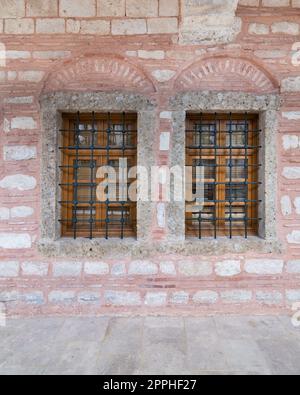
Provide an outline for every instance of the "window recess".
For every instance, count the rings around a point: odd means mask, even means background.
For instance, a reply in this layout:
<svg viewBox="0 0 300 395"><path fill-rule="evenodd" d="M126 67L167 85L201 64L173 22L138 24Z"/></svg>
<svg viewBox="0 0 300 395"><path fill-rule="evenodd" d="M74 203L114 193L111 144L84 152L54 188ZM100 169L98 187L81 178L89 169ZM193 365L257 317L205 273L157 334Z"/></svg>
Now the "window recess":
<svg viewBox="0 0 300 395"><path fill-rule="evenodd" d="M201 210L196 202L186 202L186 236L201 238L210 237L216 238L224 236L231 238L237 236L245 237L258 235L259 223L259 206L261 202L258 198L258 193L260 182L258 177L261 164L259 163L260 135L258 115L249 113L241 114L203 114L188 113L186 121L186 165L193 167L193 192L196 193L196 166L203 166L204 205Z"/></svg>
<svg viewBox="0 0 300 395"><path fill-rule="evenodd" d="M134 237L136 233L136 203L124 198L124 192L120 193L123 187L128 189L134 179L128 179L126 184L120 188L118 172L120 159L127 160L128 169L137 165L137 115L132 113L81 113L75 114L63 114L63 127L61 131L61 144L59 148L61 153L61 163L60 167L61 177L60 187L61 191L61 198L60 202L61 208L61 236L66 237L85 237L90 239L97 238L117 238ZM105 180L97 178L97 170L104 166L112 166L116 172L116 183L112 186L117 190L113 200L108 198L104 201L99 200L96 193L98 185ZM108 176L107 183L111 182Z"/></svg>

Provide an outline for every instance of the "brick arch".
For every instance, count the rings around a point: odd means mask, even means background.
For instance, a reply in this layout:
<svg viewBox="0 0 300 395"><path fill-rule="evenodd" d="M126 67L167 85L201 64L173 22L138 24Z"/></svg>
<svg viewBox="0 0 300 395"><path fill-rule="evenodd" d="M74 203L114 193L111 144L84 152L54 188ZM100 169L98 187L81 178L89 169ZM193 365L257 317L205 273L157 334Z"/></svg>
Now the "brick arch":
<svg viewBox="0 0 300 395"><path fill-rule="evenodd" d="M82 58L66 64L58 70L51 72L44 84L43 92L56 91L87 91L85 90L96 91L125 90L148 94L155 92L155 88L151 80L141 70L125 60L108 56L104 57L94 57Z"/></svg>
<svg viewBox="0 0 300 395"><path fill-rule="evenodd" d="M269 93L278 91L279 87L275 80L264 70L249 60L240 58L218 57L208 58L193 64L183 71L178 77L175 82L175 88L180 91L197 90L222 91L238 91L262 93Z"/></svg>

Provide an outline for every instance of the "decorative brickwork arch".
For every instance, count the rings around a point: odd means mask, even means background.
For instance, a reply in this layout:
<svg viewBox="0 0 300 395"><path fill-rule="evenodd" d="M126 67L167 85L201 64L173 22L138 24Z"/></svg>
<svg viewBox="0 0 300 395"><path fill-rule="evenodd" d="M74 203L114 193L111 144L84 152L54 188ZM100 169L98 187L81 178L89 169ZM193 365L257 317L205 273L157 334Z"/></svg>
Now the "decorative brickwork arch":
<svg viewBox="0 0 300 395"><path fill-rule="evenodd" d="M141 70L129 63L119 58L107 57L91 57L80 59L66 65L60 70L52 72L45 84L44 92L55 91L109 91L116 90L120 91L124 90L147 94L155 92L154 85Z"/></svg>
<svg viewBox="0 0 300 395"><path fill-rule="evenodd" d="M222 57L217 57L213 58L209 58L193 64L183 71L179 76L175 82L175 88L179 91L193 91L197 90L220 91L237 91L261 93L269 93L278 91L278 87L275 80L264 70L247 59Z"/></svg>

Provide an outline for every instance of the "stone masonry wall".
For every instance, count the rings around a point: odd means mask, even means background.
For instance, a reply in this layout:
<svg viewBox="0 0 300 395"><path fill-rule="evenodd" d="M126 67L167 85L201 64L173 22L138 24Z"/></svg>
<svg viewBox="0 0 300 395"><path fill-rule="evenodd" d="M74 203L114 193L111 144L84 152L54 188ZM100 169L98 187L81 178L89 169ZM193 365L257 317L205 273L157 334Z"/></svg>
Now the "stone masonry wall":
<svg viewBox="0 0 300 395"><path fill-rule="evenodd" d="M164 314L261 313L273 314L291 310L292 304L300 300L300 0L243 0L226 2L197 0L0 0L0 303L5 303L8 314L108 314L113 313ZM41 191L43 183L41 157L43 138L41 98L56 92L123 92L138 94L152 103L155 121L150 133L155 153L153 160L157 166L176 162L176 143L172 135L180 115L174 111L172 99L181 92L212 91L243 92L257 95L280 94L279 125L277 136L277 191L276 211L277 249L263 250L252 248L247 252L236 247L224 251L217 242L212 244L210 253L197 252L197 247L189 250L151 249L151 245L168 243L172 232L172 211L163 202L151 207L150 237L141 255L137 251L119 256L86 254L76 257L57 251L44 252L41 248Z"/></svg>

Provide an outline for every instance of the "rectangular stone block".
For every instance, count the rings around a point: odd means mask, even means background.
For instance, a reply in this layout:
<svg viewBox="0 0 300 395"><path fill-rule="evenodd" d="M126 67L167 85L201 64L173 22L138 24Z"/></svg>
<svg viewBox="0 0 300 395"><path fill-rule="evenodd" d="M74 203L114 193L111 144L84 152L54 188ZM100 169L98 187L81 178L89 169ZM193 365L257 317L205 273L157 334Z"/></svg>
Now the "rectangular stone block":
<svg viewBox="0 0 300 395"><path fill-rule="evenodd" d="M255 259L251 260L247 260L245 264L245 271L250 274L265 275L274 275L281 274L283 271L284 262L282 260L262 259Z"/></svg>
<svg viewBox="0 0 300 395"><path fill-rule="evenodd" d="M43 277L48 275L48 270L49 266L48 263L38 262L23 262L21 265L22 270L22 274L25 276L32 276Z"/></svg>
<svg viewBox="0 0 300 395"><path fill-rule="evenodd" d="M135 261L131 263L129 267L129 275L154 275L158 273L158 269L157 265L151 262L147 261Z"/></svg>
<svg viewBox="0 0 300 395"><path fill-rule="evenodd" d="M76 302L76 298L75 293L74 291L62 291L58 290L56 291L51 291L48 296L48 299L50 303L57 304L71 304L75 302Z"/></svg>
<svg viewBox="0 0 300 395"><path fill-rule="evenodd" d="M300 274L300 260L293 260L295 261L291 261L287 262L287 264L286 269L288 273L293 274Z"/></svg>
<svg viewBox="0 0 300 395"><path fill-rule="evenodd" d="M81 304L86 304L99 305L100 303L101 297L100 292L94 291L83 291L78 294L78 302Z"/></svg>
<svg viewBox="0 0 300 395"><path fill-rule="evenodd" d="M174 33L174 34L178 32L178 19L173 17L174 18L149 18L147 21L148 29L148 33L151 34L170 34Z"/></svg>
<svg viewBox="0 0 300 395"><path fill-rule="evenodd" d="M54 263L53 266L53 273L54 277L77 277L81 275L82 268L82 264L78 262L63 262L59 263Z"/></svg>
<svg viewBox="0 0 300 395"><path fill-rule="evenodd" d="M148 306L157 307L166 305L167 297L167 293L165 292L147 292L145 299L145 304Z"/></svg>
<svg viewBox="0 0 300 395"><path fill-rule="evenodd" d="M96 0L60 0L59 5L59 15L62 17L92 17L96 16Z"/></svg>
<svg viewBox="0 0 300 395"><path fill-rule="evenodd" d="M24 17L25 15L25 0L0 0L0 18L17 18Z"/></svg>
<svg viewBox="0 0 300 395"><path fill-rule="evenodd" d="M126 3L126 15L129 17L150 17L157 16L158 14L158 0L127 0Z"/></svg>
<svg viewBox="0 0 300 395"><path fill-rule="evenodd" d="M84 273L88 275L93 275L100 276L109 274L109 267L107 263L101 262L86 262L84 265Z"/></svg>
<svg viewBox="0 0 300 395"><path fill-rule="evenodd" d="M4 160L9 161L15 161L26 160L35 159L37 155L37 151L36 147L30 146L4 146L3 150L4 152Z"/></svg>
<svg viewBox="0 0 300 395"><path fill-rule="evenodd" d="M105 302L107 305L122 306L134 306L141 305L141 298L140 293L136 292L116 291L106 291L105 294Z"/></svg>
<svg viewBox="0 0 300 395"><path fill-rule="evenodd" d="M27 249L31 248L32 243L30 234L23 233L25 234L20 233L16 234L17 233L0 233L0 249L9 249L7 250L16 249Z"/></svg>
<svg viewBox="0 0 300 395"><path fill-rule="evenodd" d="M8 34L25 34L23 35L29 34L33 34L34 32L34 20L32 19L26 18L28 19L6 19L5 22L5 33Z"/></svg>
<svg viewBox="0 0 300 395"><path fill-rule="evenodd" d="M145 34L147 33L147 29L146 20L144 19L126 19L122 20L112 20L112 34L115 35L134 35Z"/></svg>
<svg viewBox="0 0 300 395"><path fill-rule="evenodd" d="M38 17L45 16L49 17L53 17L58 16L58 2L55 0L27 0L26 5L26 14L27 16Z"/></svg>
<svg viewBox="0 0 300 395"><path fill-rule="evenodd" d="M35 120L31 117L27 117L23 116L24 117L15 117L11 119L11 129L18 129L22 130L31 129L35 129L37 128L37 124Z"/></svg>
<svg viewBox="0 0 300 395"><path fill-rule="evenodd" d="M0 277L18 277L19 273L19 262L15 261L0 261Z"/></svg>
<svg viewBox="0 0 300 395"><path fill-rule="evenodd" d="M36 33L41 34L61 34L65 33L65 20L61 18L44 18L42 19L38 19L36 22Z"/></svg>
<svg viewBox="0 0 300 395"><path fill-rule="evenodd" d="M99 16L108 17L121 17L125 16L125 0L97 0L98 2L97 13Z"/></svg>
<svg viewBox="0 0 300 395"><path fill-rule="evenodd" d="M256 299L257 301L266 305L272 306L273 305L277 305L281 304L283 300L283 296L281 292L275 291L259 291L257 292L256 293Z"/></svg>
<svg viewBox="0 0 300 395"><path fill-rule="evenodd" d="M221 292L221 299L226 302L231 303L243 303L250 302L252 298L252 291L244 290L228 290L230 291L225 291Z"/></svg>
<svg viewBox="0 0 300 395"><path fill-rule="evenodd" d="M45 302L43 292L38 291L34 291L32 292L26 292L22 294L21 293L20 299L22 303L33 305L43 305Z"/></svg>
<svg viewBox="0 0 300 395"><path fill-rule="evenodd" d="M224 277L228 277L235 276L241 273L241 264L239 261L231 260L225 260L227 261L217 262L215 267L215 271L218 276Z"/></svg>

